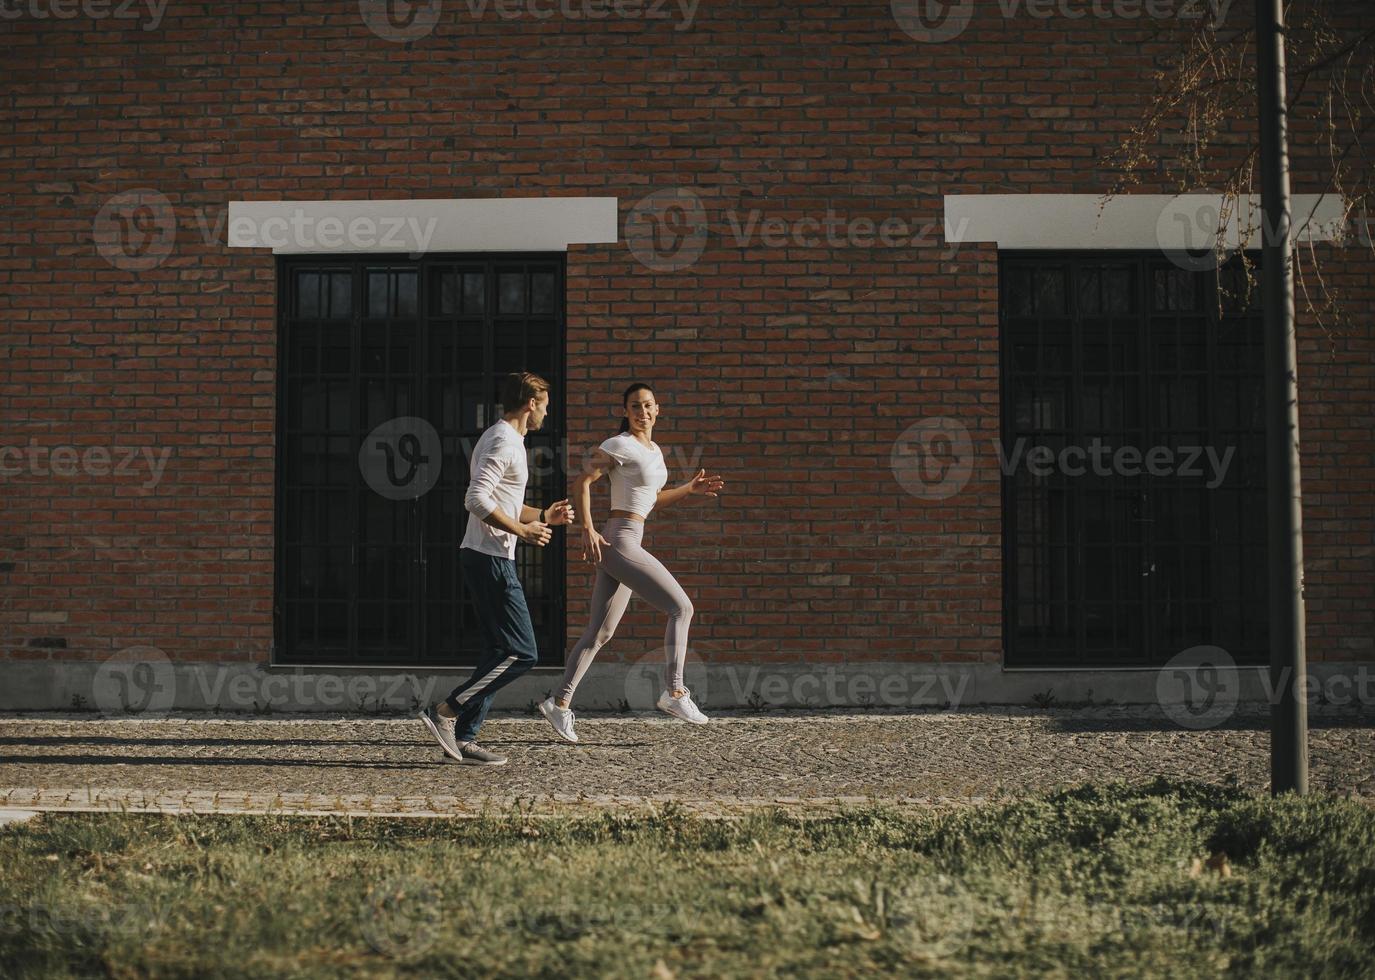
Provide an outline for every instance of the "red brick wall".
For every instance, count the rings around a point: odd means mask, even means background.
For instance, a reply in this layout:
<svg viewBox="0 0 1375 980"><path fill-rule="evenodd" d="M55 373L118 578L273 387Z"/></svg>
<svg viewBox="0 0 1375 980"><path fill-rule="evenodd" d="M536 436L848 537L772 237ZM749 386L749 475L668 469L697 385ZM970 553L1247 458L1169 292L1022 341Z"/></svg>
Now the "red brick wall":
<svg viewBox="0 0 1375 980"><path fill-rule="evenodd" d="M1000 504L996 460L984 457L965 491L937 504L905 495L887 464L895 439L918 418L953 415L986 440L998 433L996 249L968 246L951 256L939 232L914 247L735 245L728 217L889 219L939 227L945 193L1100 193L1112 180L1098 156L1136 122L1150 89L1148 72L1179 44L1162 25L1142 20L1004 18L985 0L958 41L920 44L898 28L887 2L703 2L685 30L680 7L669 20L484 16L449 0L434 32L408 46L384 41L365 26L356 3L175 3L152 31L137 23L27 16L0 22L8 62L0 102L1 444L171 448L161 482L145 488L146 465L129 475L6 476L0 544L0 657L92 659L129 644L153 644L180 660L265 660L271 643L275 379L274 258L264 250L228 249L221 222L230 200L616 195L623 215L651 191L690 187L705 206L712 238L690 269L656 273L619 244L572 248L568 260L568 408L575 451L615 431L616 396L630 379L654 383L664 408L656 439L728 479L727 496L657 514L645 538L695 598L694 650L707 661L1000 660ZM1348 290L1358 325L1331 343L1302 324L1303 439L1310 659L1369 656L1373 618L1371 255L1343 251L1328 280ZM170 256L147 272L116 269L95 249L92 222L113 195L139 188L158 190L174 205L178 233ZM637 603L605 657L640 656L663 637L659 617ZM569 563L569 638L580 632L591 573ZM1322 189L1300 169L1294 192ZM1141 191L1174 192L1164 178Z"/></svg>
<svg viewBox="0 0 1375 980"><path fill-rule="evenodd" d="M1311 315L1298 319L1300 444L1303 503L1304 590L1309 660L1370 660L1375 650L1375 501L1375 351L1375 269L1369 247L1341 249L1325 246L1314 249L1324 279L1340 298L1348 323L1320 322ZM1312 257L1304 248L1302 260L1312 290Z"/></svg>

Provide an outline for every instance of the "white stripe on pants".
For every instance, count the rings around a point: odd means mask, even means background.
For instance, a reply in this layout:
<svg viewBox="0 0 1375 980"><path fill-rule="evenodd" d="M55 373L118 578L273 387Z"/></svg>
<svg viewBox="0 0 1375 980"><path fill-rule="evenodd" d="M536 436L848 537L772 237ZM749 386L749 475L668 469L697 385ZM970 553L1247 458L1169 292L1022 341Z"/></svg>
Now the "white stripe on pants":
<svg viewBox="0 0 1375 980"><path fill-rule="evenodd" d="M481 694L483 690L501 676L517 659L513 656L509 656L502 661L478 682L453 697L460 704L464 704L473 697Z"/></svg>

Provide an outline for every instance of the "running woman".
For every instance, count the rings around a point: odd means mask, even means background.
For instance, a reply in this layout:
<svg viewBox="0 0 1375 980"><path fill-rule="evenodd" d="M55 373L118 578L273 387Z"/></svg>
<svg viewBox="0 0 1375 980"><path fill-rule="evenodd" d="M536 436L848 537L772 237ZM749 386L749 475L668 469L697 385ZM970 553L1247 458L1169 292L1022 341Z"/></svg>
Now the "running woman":
<svg viewBox="0 0 1375 980"><path fill-rule="evenodd" d="M596 562L598 569L590 606L589 624L570 654L560 690L539 704L540 710L561 737L575 743L574 713L569 706L574 690L600 648L611 638L634 592L668 616L665 638L665 689L657 701L657 708L686 721L704 725L708 719L693 701L683 679L689 627L694 608L686 593L663 565L641 546L645 520L650 511L698 494L715 498L723 489L724 481L701 470L687 483L665 490L668 474L661 449L650 438L660 409L648 384L635 383L623 393L624 414L619 434L604 441L594 453L589 470L577 479L575 491L583 519L583 559ZM611 490L610 519L603 525L604 537L591 521L591 485L608 473Z"/></svg>
<svg viewBox="0 0 1375 980"><path fill-rule="evenodd" d="M516 372L506 377L502 393L503 417L486 430L475 445L470 464L470 481L464 503L469 515L459 554L461 573L474 600L485 641L484 654L469 680L455 689L443 702L426 707L419 715L447 755L466 765L502 765L507 758L481 747L475 741L495 692L528 671L537 662L538 652L534 632L514 558L518 539L542 548L551 538L551 526L571 523L574 515L567 498L541 510L523 504L528 474L524 436L539 429L547 416L549 383L530 372Z"/></svg>

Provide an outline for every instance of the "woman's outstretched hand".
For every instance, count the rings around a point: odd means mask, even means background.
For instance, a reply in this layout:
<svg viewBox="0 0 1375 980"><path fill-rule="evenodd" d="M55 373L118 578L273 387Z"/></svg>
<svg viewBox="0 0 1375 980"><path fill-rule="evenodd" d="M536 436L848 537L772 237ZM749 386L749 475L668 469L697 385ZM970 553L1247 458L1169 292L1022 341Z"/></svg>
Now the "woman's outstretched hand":
<svg viewBox="0 0 1375 980"><path fill-rule="evenodd" d="M707 475L705 469L699 469L698 473L694 476L689 486L689 493L714 497L723 491L724 481L719 475Z"/></svg>
<svg viewBox="0 0 1375 980"><path fill-rule="evenodd" d="M609 546L609 542L594 529L586 526L583 537L583 559L600 563L602 558L601 551L601 546ZM593 557L589 560L589 551Z"/></svg>

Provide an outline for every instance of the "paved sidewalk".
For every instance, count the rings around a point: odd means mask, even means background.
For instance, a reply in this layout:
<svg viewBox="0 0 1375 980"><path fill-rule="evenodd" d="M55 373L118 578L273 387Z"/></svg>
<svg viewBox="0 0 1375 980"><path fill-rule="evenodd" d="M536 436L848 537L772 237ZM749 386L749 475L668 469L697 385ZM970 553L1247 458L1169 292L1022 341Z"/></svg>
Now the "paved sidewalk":
<svg viewBox="0 0 1375 980"><path fill-rule="evenodd" d="M900 713L719 713L704 727L659 717L586 714L578 717L579 745L561 743L540 717L494 714L483 731L482 743L511 756L503 768L466 767L447 761L416 718L225 718L101 719L90 716L0 717L0 808L31 810L142 810L172 812L274 812L428 816L474 815L518 808L533 815L645 810L673 803L692 813L726 816L773 805L815 814L853 803L880 802L902 808L959 806L1085 781L1179 776L1266 792L1269 775L1268 713L1242 709L1222 726L1204 730L1182 728L1155 708L973 709ZM1375 800L1375 715L1314 711L1310 717L1310 789Z"/></svg>

